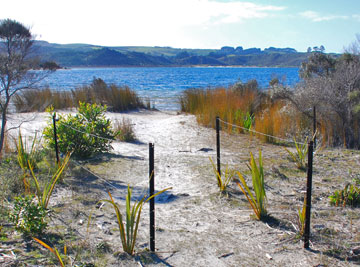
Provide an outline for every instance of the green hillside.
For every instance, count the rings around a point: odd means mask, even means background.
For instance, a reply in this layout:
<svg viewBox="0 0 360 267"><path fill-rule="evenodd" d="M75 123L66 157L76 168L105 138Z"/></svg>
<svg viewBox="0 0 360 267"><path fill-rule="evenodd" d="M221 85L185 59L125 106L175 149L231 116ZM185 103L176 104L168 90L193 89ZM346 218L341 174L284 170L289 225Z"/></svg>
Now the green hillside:
<svg viewBox="0 0 360 267"><path fill-rule="evenodd" d="M291 48L277 48L271 47L263 50L256 48L244 49L240 46L236 48L230 47L223 47L220 49L184 49L168 47L125 46L113 47L107 47L85 44L54 44L43 41L36 41L34 46L36 55L40 57L43 61L54 61L63 67L76 67L119 66L142 66L146 67L155 66L192 66L197 65L210 66L250 66L273 67L299 67L301 63L307 59L308 53L300 53Z"/></svg>

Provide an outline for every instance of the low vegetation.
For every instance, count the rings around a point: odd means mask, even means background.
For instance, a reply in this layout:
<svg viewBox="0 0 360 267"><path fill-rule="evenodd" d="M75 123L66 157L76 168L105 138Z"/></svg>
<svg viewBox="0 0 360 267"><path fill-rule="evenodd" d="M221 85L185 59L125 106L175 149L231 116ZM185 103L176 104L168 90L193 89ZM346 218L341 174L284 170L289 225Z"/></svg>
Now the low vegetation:
<svg viewBox="0 0 360 267"><path fill-rule="evenodd" d="M336 190L333 194L329 196L330 201L331 205L344 207L346 206L355 207L360 206L360 188L355 184L347 183L344 188L344 189L340 190Z"/></svg>

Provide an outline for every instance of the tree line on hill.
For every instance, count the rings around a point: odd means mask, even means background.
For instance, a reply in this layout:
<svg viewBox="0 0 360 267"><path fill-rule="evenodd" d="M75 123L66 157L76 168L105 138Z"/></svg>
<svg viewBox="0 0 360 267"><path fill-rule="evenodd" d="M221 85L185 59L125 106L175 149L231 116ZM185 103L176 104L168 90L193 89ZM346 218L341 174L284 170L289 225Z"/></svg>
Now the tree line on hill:
<svg viewBox="0 0 360 267"><path fill-rule="evenodd" d="M148 67L153 66L195 66L199 65L210 66L247 66L270 67L299 67L306 59L309 53L298 52L292 48L280 48L270 47L263 50L259 48L254 48L244 49L240 46L235 48L233 47L225 46L220 49L182 49L167 47L106 47L82 44L71 44L67 45L53 44L43 41L36 41L34 45L37 55L45 61L53 61L64 67L72 67L76 66L81 67L118 66Z"/></svg>

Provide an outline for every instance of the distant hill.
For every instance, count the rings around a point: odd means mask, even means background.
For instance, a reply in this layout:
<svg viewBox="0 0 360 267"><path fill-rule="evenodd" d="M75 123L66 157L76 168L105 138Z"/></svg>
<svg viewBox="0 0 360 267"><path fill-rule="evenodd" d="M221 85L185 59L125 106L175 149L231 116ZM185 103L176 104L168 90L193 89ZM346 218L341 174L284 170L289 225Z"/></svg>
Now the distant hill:
<svg viewBox="0 0 360 267"><path fill-rule="evenodd" d="M89 67L112 66L131 66L135 67L166 66L193 66L197 65L210 66L248 66L271 67L299 67L301 63L307 59L309 53L301 53L292 48L280 48L270 47L263 50L256 48L244 49L240 46L235 48L227 46L217 49L183 49L167 47L149 47L135 46L113 47L107 47L85 44L55 44L44 41L36 41L34 45L34 52L44 61L54 61L63 67Z"/></svg>

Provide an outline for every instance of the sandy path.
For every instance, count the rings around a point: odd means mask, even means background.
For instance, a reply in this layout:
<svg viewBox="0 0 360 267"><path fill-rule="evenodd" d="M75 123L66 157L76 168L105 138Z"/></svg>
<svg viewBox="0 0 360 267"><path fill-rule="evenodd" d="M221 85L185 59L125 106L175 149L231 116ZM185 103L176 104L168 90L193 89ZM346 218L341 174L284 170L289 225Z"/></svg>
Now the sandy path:
<svg viewBox="0 0 360 267"><path fill-rule="evenodd" d="M135 196L141 196L148 188L148 142L155 143L155 167L156 189L172 187L171 191L158 198L156 208L156 217L157 227L156 238L157 258L152 262L142 264L146 266L317 266L348 266L352 264L324 255L323 250L315 246L313 251L304 250L302 241L295 239L295 229L287 226L294 221L298 206L288 203L301 198L304 187L302 183L292 182L291 177L285 182L271 172L274 160L281 161L275 165L287 164L287 156L282 147L264 144L254 138L243 135L230 136L222 132L222 162L246 170L244 162L248 160L250 151L257 153L258 149L262 148L267 173L271 178L267 185L269 203L275 203L268 209L280 221L265 223L249 218L252 213L247 203L235 184L230 185L230 197L219 196L214 174L208 157L215 159L215 130L198 126L194 116L181 114L180 115L155 112L142 111L128 114L107 114L113 120L129 117L133 123L138 142L134 143L113 142L113 157L102 163L87 163L86 167L101 177L116 185L118 189L110 188L115 198L124 200L126 185L130 184L134 189ZM148 208L144 207L137 245L139 250L148 246ZM42 113L37 116L38 125L32 122L22 124L23 129L28 129L28 133L43 126L46 115ZM107 240L111 243L118 242L117 234L101 237L95 228L92 234L98 239ZM121 262L125 266L138 266L138 262L129 259ZM110 230L114 228L114 221L109 221L105 227ZM327 201L319 198L318 202L326 206ZM15 115L13 115L11 125L15 125ZM207 148L207 152L200 149ZM105 195L105 188L101 193Z"/></svg>

